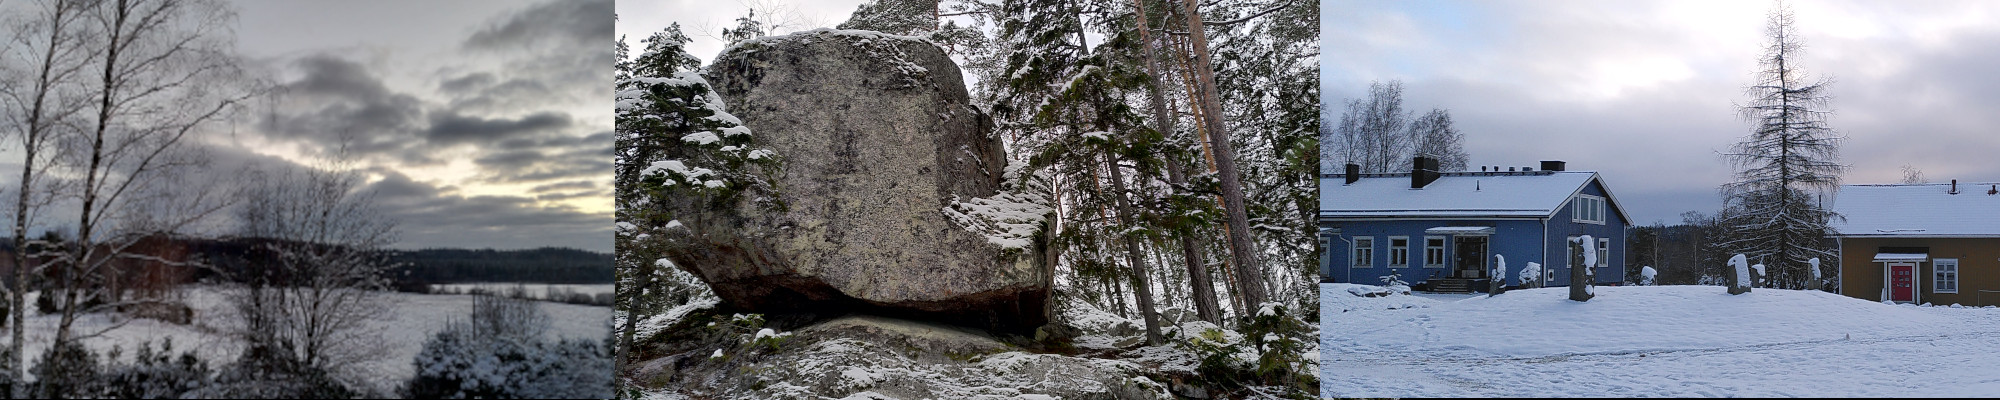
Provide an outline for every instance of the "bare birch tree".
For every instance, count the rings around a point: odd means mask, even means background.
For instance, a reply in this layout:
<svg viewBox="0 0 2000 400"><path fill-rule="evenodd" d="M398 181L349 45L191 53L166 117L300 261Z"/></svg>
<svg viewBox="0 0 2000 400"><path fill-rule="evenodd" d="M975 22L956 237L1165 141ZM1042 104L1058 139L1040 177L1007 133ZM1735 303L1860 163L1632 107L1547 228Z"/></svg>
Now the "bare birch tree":
<svg viewBox="0 0 2000 400"><path fill-rule="evenodd" d="M83 26L91 55L91 77L86 83L92 106L76 134L60 138L65 161L59 172L81 184L63 195L78 206L76 239L54 261L39 268L54 268L51 292L60 297L61 317L53 344L55 348L117 328L113 326L82 334L71 329L79 315L125 305L114 301L85 309L78 306L86 296L102 296L102 286L92 283L113 263L135 255L127 250L149 234L171 233L203 219L227 206L227 201L206 191L190 193L174 183L177 177L197 176L206 159L188 147L195 137L232 116L237 107L254 94L233 54L233 34L226 30L235 15L218 2L205 0L118 0L85 3ZM47 370L63 371L61 364Z"/></svg>
<svg viewBox="0 0 2000 400"><path fill-rule="evenodd" d="M1798 289L1806 284L1810 259L1834 257L1826 240L1829 219L1838 217L1824 208L1821 200L1838 186L1839 176L1847 167L1837 163L1839 138L1826 123L1828 97L1824 92L1829 80L1809 80L1796 63L1803 46L1798 37L1790 10L1781 4L1769 16L1768 41L1757 75L1757 81L1746 90L1751 97L1750 104L1739 106L1742 117L1756 124L1750 134L1725 155L1736 165L1735 181L1722 186L1730 236L1723 246L1772 267L1772 278L1777 288Z"/></svg>
<svg viewBox="0 0 2000 400"><path fill-rule="evenodd" d="M42 209L53 201L46 170L60 153L54 149L55 137L74 127L75 120L88 110L90 97L85 92L80 80L85 79L91 54L84 44L81 28L84 6L82 1L54 0L37 5L32 13L23 13L5 21L10 39L0 52L0 105L0 123L20 147L22 171L13 196L16 201L12 209L14 250L10 278L5 288L10 331L6 372L14 383L25 380L24 330L27 283L36 258L25 249L30 249L29 230ZM25 385L16 385L11 398L25 397Z"/></svg>

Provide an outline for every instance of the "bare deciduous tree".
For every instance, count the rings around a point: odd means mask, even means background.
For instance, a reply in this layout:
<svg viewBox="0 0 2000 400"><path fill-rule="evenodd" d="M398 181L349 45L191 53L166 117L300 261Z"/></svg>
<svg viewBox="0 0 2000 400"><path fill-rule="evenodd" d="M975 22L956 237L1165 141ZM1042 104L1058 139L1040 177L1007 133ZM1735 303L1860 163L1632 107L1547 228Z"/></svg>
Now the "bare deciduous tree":
<svg viewBox="0 0 2000 400"><path fill-rule="evenodd" d="M21 147L21 175L16 187L12 212L14 253L6 291L10 325L8 373L15 383L25 379L24 323L26 306L25 293L35 257L30 254L29 231L34 219L54 198L45 170L59 153L52 148L59 130L73 129L75 121L89 108L89 100L81 81L85 78L91 55L85 45L81 27L85 9L82 1L57 0L41 4L33 14L24 13L4 21L11 38L0 52L0 104L0 122ZM19 399L25 392L17 391L8 395Z"/></svg>
<svg viewBox="0 0 2000 400"><path fill-rule="evenodd" d="M1426 156L1439 160L1441 169L1447 171L1460 171L1465 170L1469 161L1469 156L1463 148L1463 134L1454 127L1449 112L1442 109L1433 108L1430 112L1416 118L1409 127L1409 135L1414 142L1414 155Z"/></svg>
<svg viewBox="0 0 2000 400"><path fill-rule="evenodd" d="M386 271L395 267L385 247L394 242L396 223L376 208L372 193L360 192L366 177L339 161L312 168L250 173L250 184L238 213L242 225L240 235L257 243L250 258L255 264L237 278L246 286L229 297L244 323L236 334L256 350L249 352L270 357L289 357L283 361L331 372L340 372L355 362L382 356L383 349L372 342L376 335L367 322L388 317L393 308L379 297L390 286Z"/></svg>
<svg viewBox="0 0 2000 400"><path fill-rule="evenodd" d="M1456 129L1447 110L1434 108L1421 116L1414 116L1402 106L1403 86L1399 80L1386 83L1371 83L1368 98L1349 100L1337 126L1330 131L1325 143L1334 150L1326 153L1345 161L1325 160L1331 165L1335 163L1352 163L1360 165L1362 173L1385 173L1406 172L1412 156L1420 155L1439 159L1441 169L1448 171L1462 171L1469 165L1469 156L1463 148L1463 134ZM1336 168L1329 168L1334 174L1340 171Z"/></svg>
<svg viewBox="0 0 2000 400"><path fill-rule="evenodd" d="M44 295L59 298L61 317L52 346L57 348L119 327L79 333L71 329L80 314L128 305L117 301L81 307L83 298L104 299L103 274L116 263L145 255L132 252L132 246L152 234L172 234L222 208L225 203L209 191L193 191L175 180L204 165L204 157L188 150L186 143L208 128L227 119L241 102L254 94L231 53L233 36L227 30L234 15L219 2L204 0L138 0L72 1L53 0L38 5L45 14L22 27L45 36L24 39L30 54L40 54L30 90L13 92L34 94L24 117L44 122L26 124L35 132L19 136L34 149L56 153L38 168L24 172L28 186L17 195L17 231L32 229L33 207L42 202L33 198L38 180L61 176L67 182L48 199L76 205L74 240L54 250L60 253L42 263L19 263L28 273L41 273L52 280ZM54 108L45 113L33 110L38 106ZM64 371L62 364L44 370Z"/></svg>

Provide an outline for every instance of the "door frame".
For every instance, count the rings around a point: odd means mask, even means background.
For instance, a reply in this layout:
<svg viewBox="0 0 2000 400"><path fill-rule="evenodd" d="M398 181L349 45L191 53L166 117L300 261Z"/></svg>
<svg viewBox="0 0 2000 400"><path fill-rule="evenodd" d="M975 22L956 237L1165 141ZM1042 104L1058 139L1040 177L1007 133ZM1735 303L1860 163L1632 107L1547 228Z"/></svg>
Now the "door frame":
<svg viewBox="0 0 2000 400"><path fill-rule="evenodd" d="M1458 261L1464 259L1464 255L1460 251L1461 240L1476 238L1481 240L1480 258L1480 266L1476 271L1478 276L1483 276L1487 279L1494 279L1490 274L1492 261L1486 259L1491 255L1492 240L1490 235L1451 235L1449 250L1452 255L1452 266L1450 276L1463 277L1462 272L1466 270ZM1470 279L1481 279L1479 278L1466 278Z"/></svg>
<svg viewBox="0 0 2000 400"><path fill-rule="evenodd" d="M1901 303L1921 304L1921 261L1894 261L1892 262L1884 262L1884 284L1887 289L1884 300ZM1910 279L1911 283L1909 301L1901 301L1895 300L1895 277L1893 272L1899 267L1910 267Z"/></svg>

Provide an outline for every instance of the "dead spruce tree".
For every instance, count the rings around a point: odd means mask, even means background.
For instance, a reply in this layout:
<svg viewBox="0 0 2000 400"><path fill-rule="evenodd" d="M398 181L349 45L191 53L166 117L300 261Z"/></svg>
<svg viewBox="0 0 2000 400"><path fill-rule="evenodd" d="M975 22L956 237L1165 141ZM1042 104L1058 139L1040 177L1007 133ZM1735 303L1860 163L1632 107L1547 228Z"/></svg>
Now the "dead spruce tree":
<svg viewBox="0 0 2000 400"><path fill-rule="evenodd" d="M1829 219L1837 217L1822 206L1824 195L1836 188L1844 166L1837 163L1839 138L1827 124L1827 80L1810 81L1797 64L1803 46L1798 37L1791 12L1782 5L1769 15L1768 39L1756 82L1747 89L1751 102L1739 107L1742 116L1755 124L1752 133L1725 155L1736 166L1735 181L1722 186L1730 236L1723 246L1772 267L1775 287L1794 289L1804 287L1810 275L1807 271L1809 258L1834 256L1825 240Z"/></svg>

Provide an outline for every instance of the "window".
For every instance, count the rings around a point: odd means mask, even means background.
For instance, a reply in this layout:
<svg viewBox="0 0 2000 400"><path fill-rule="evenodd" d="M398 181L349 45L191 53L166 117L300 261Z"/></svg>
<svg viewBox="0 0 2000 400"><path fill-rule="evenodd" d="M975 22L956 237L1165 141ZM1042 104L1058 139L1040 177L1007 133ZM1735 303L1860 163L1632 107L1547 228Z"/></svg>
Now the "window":
<svg viewBox="0 0 2000 400"><path fill-rule="evenodd" d="M1597 249L1597 257L1598 265L1594 267L1604 267L1609 266L1610 254L1610 242L1608 238L1598 238Z"/></svg>
<svg viewBox="0 0 2000 400"><path fill-rule="evenodd" d="M1445 237L1439 236L1425 236L1426 241L1424 257L1424 267L1433 268L1441 268L1445 267Z"/></svg>
<svg viewBox="0 0 2000 400"><path fill-rule="evenodd" d="M1576 199L1572 203L1572 222L1601 224L1605 223L1605 202L1604 198L1590 195L1578 195Z"/></svg>
<svg viewBox="0 0 2000 400"><path fill-rule="evenodd" d="M1373 237L1357 237L1354 239L1353 254L1353 261L1350 267L1357 268L1368 268L1372 267L1373 251Z"/></svg>
<svg viewBox="0 0 2000 400"><path fill-rule="evenodd" d="M1409 263L1409 241L1408 237L1396 236L1389 239L1389 268L1407 267Z"/></svg>
<svg viewBox="0 0 2000 400"><path fill-rule="evenodd" d="M1569 235L1565 241L1567 252L1568 265L1573 267L1578 265L1582 265L1584 260L1582 251L1584 244L1580 243L1580 235Z"/></svg>
<svg viewBox="0 0 2000 400"><path fill-rule="evenodd" d="M1958 271L1958 259L1945 259L1941 258L1934 260L1934 293L1957 293Z"/></svg>

